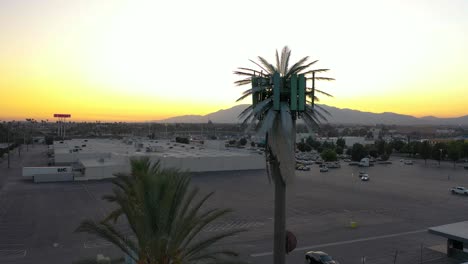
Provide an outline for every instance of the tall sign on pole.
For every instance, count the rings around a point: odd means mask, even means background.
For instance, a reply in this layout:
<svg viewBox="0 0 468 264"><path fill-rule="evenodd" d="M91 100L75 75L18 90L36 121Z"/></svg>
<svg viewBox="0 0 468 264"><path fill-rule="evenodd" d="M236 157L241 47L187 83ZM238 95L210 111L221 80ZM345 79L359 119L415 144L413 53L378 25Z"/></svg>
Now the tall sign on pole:
<svg viewBox="0 0 468 264"><path fill-rule="evenodd" d="M58 130L57 135L62 137L62 140L65 139L65 122L66 118L71 118L71 114L54 114L54 118L58 118Z"/></svg>

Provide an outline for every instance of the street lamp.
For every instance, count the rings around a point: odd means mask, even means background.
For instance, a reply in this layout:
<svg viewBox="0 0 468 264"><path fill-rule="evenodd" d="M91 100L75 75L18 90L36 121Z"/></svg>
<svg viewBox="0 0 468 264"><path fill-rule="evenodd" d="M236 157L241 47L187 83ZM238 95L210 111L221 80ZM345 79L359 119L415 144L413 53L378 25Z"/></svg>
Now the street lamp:
<svg viewBox="0 0 468 264"><path fill-rule="evenodd" d="M440 166L440 165L442 157L442 153L443 149L439 149L440 153L439 164L439 168Z"/></svg>

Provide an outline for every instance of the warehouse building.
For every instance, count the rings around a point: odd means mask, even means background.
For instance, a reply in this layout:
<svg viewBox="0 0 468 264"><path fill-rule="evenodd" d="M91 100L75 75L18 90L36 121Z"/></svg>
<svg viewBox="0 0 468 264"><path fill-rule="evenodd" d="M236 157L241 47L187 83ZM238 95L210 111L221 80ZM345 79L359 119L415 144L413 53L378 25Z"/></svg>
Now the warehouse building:
<svg viewBox="0 0 468 264"><path fill-rule="evenodd" d="M74 180L90 180L110 178L117 172L128 173L130 169L130 159L142 157L148 157L152 162L160 161L162 167L170 168L177 168L186 171L196 172L219 171L265 169L265 162L263 154L255 150L231 148L225 148L223 141L217 142L210 141L206 144L182 144L174 142L133 138L124 140L108 139L76 139L54 142L52 149L55 166L72 166L74 173Z"/></svg>

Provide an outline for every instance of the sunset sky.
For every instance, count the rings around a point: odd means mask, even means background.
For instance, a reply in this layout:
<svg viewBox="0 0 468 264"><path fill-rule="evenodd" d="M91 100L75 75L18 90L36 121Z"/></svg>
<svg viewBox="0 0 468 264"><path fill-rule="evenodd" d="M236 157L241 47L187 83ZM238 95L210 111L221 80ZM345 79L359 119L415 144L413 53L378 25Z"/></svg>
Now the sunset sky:
<svg viewBox="0 0 468 264"><path fill-rule="evenodd" d="M238 67L256 67L248 61L260 55L274 63L274 51L288 45L292 50L292 62L306 56L319 60L315 67L332 69L326 76L336 78L332 83L319 83L318 87L334 95L332 99L324 98L320 102L333 106L373 112L393 112L418 116L432 115L442 117L468 115L468 0L382 1L371 0L337 1L258 1L252 0L222 1L138 1L98 0L80 1L2 0L0 6L0 120L51 119L54 113L72 113L72 120L131 121L156 120L184 114L205 114L234 106L236 100L247 87L237 87L232 84L238 78L231 73Z"/></svg>

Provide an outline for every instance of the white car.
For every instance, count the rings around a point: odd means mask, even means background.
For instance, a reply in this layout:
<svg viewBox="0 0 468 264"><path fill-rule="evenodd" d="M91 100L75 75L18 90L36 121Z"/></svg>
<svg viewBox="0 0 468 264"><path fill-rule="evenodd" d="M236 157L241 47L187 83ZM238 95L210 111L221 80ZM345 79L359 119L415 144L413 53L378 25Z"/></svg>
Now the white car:
<svg viewBox="0 0 468 264"><path fill-rule="evenodd" d="M406 165L413 165L413 161L411 160L405 160L404 163Z"/></svg>
<svg viewBox="0 0 468 264"><path fill-rule="evenodd" d="M450 190L452 194L457 194L468 195L468 189L464 188L466 187L459 186L457 186L450 189Z"/></svg>
<svg viewBox="0 0 468 264"><path fill-rule="evenodd" d="M364 174L360 177L361 179L361 181L369 181L369 177L368 174Z"/></svg>
<svg viewBox="0 0 468 264"><path fill-rule="evenodd" d="M321 165L320 168L320 172L328 172L328 167L324 166L326 165Z"/></svg>

